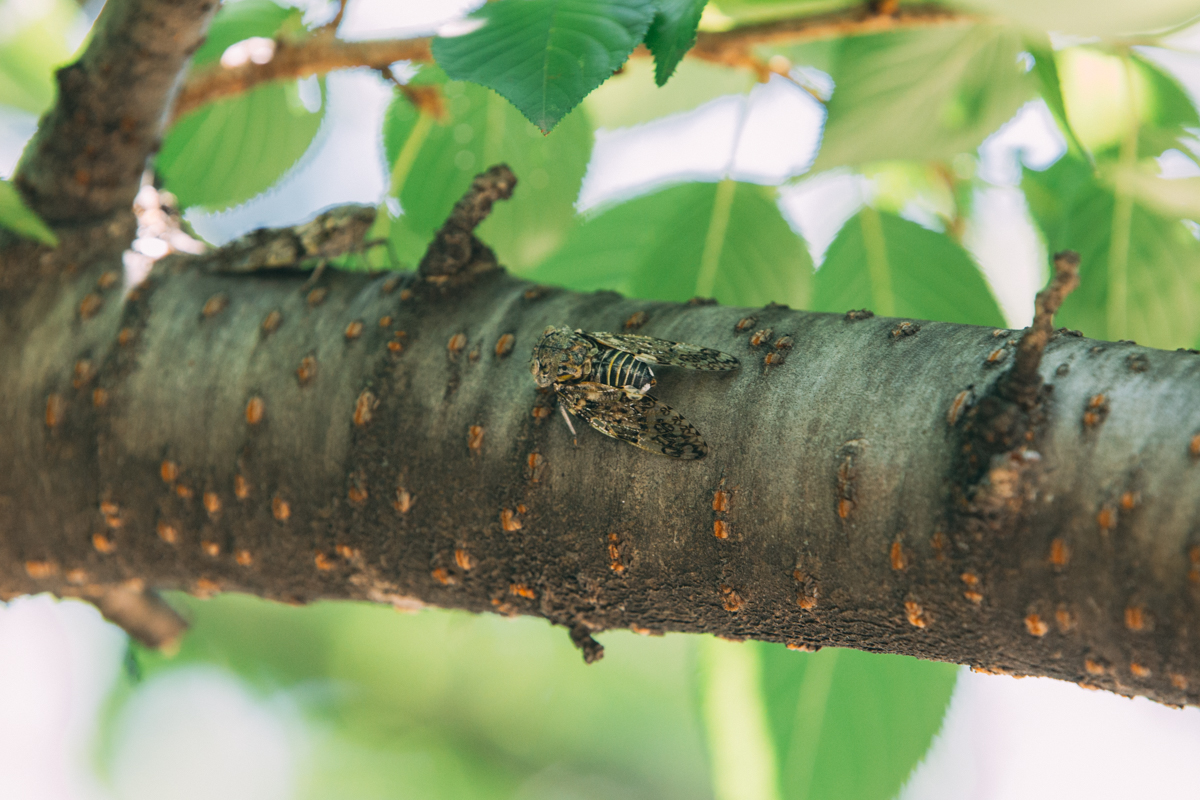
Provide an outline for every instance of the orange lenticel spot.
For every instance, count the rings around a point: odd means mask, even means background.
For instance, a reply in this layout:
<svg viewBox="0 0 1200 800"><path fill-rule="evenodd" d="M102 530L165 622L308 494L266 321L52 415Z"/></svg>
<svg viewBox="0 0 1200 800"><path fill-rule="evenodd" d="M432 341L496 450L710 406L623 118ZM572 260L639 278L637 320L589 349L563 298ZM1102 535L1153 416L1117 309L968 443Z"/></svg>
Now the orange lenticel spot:
<svg viewBox="0 0 1200 800"><path fill-rule="evenodd" d="M290 516L290 506L288 502L277 496L272 499L272 513L275 519L282 522L287 520Z"/></svg>
<svg viewBox="0 0 1200 800"><path fill-rule="evenodd" d="M1143 607L1136 605L1130 605L1125 610L1124 616L1127 629L1134 631L1142 631L1146 626L1146 621Z"/></svg>
<svg viewBox="0 0 1200 800"><path fill-rule="evenodd" d="M248 401L245 411L245 418L247 423L251 425L256 425L263 419L265 408L265 404L261 397L255 396Z"/></svg>
<svg viewBox="0 0 1200 800"><path fill-rule="evenodd" d="M215 492L208 491L203 493L203 504L207 512L211 515L215 515L220 512L222 506L220 498Z"/></svg>
<svg viewBox="0 0 1200 800"><path fill-rule="evenodd" d="M334 564L325 554L318 552L314 557L314 563L317 569L323 571L333 570Z"/></svg>
<svg viewBox="0 0 1200 800"><path fill-rule="evenodd" d="M25 561L25 570L28 576L34 579L45 579L57 574L58 570L57 564L51 561Z"/></svg>
<svg viewBox="0 0 1200 800"><path fill-rule="evenodd" d="M729 536L729 525L723 520L714 520L714 536L719 539L727 539Z"/></svg>
<svg viewBox="0 0 1200 800"><path fill-rule="evenodd" d="M889 555L891 567L894 571L902 571L906 569L908 565L908 558L901 542L897 540L892 543Z"/></svg>
<svg viewBox="0 0 1200 800"><path fill-rule="evenodd" d="M116 548L115 542L103 533L95 533L92 537L92 543L95 550L100 553L105 554L112 553Z"/></svg>
<svg viewBox="0 0 1200 800"><path fill-rule="evenodd" d="M1130 667L1130 671L1135 677L1142 678L1148 678L1151 674L1151 670L1145 666L1137 662L1131 662Z"/></svg>
<svg viewBox="0 0 1200 800"><path fill-rule="evenodd" d="M175 481L179 473L178 467L173 461L164 460L160 466L160 475L163 481L169 483Z"/></svg>
<svg viewBox="0 0 1200 800"><path fill-rule="evenodd" d="M220 553L220 547L218 543L213 541L201 541L201 549L208 557L217 557Z"/></svg>
<svg viewBox="0 0 1200 800"><path fill-rule="evenodd" d="M240 500L246 499L249 495L250 488L248 483L244 477L239 474L234 477L234 495Z"/></svg>
<svg viewBox="0 0 1200 800"><path fill-rule="evenodd" d="M158 521L156 528L158 537L168 544L175 544L178 539L178 529L173 525L165 521Z"/></svg>
<svg viewBox="0 0 1200 800"><path fill-rule="evenodd" d="M241 566L246 567L250 566L253 562L253 557L249 550L242 549L242 550L237 551L235 558L236 563Z"/></svg>
<svg viewBox="0 0 1200 800"><path fill-rule="evenodd" d="M1049 630L1049 626L1041 619L1039 615L1034 612L1025 617L1025 624L1029 633L1036 637L1041 637L1046 635Z"/></svg>

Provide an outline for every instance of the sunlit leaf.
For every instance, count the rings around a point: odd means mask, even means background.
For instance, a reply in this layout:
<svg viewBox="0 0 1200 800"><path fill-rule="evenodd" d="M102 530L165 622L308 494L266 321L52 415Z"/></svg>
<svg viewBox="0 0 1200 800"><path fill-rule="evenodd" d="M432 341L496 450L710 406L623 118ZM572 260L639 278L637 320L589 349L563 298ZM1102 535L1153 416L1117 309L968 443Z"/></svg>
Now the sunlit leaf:
<svg viewBox="0 0 1200 800"><path fill-rule="evenodd" d="M966 251L948 237L891 214L867 206L845 224L829 248L824 262L814 279L814 310L840 312L865 307L882 316L894 316L982 325L1003 326L1003 316L984 278Z"/></svg>
<svg viewBox="0 0 1200 800"><path fill-rule="evenodd" d="M302 102L296 82L264 84L244 94L210 103L180 119L170 129L154 162L167 188L175 194L183 207L197 206L214 210L224 209L250 199L275 183L306 151L316 135L324 115L324 103L315 111L308 110ZM283 26L299 26L299 11L262 0L243 0L222 6L201 48L196 53L197 66L217 61L231 44L256 36L271 37Z"/></svg>
<svg viewBox="0 0 1200 800"><path fill-rule="evenodd" d="M655 0L656 14L645 36L645 44L654 55L655 63L655 79L658 86L665 85L682 58L695 42L697 28L707 0Z"/></svg>
<svg viewBox="0 0 1200 800"><path fill-rule="evenodd" d="M1089 47L1074 47L1058 53L1067 114L1081 141L1098 156L1115 157L1123 142L1133 134L1137 139L1137 154L1142 157L1158 156L1166 149L1179 147L1179 138L1188 134L1185 129L1200 126L1200 117L1188 96L1175 80L1156 66L1136 56L1111 54Z"/></svg>
<svg viewBox="0 0 1200 800"><path fill-rule="evenodd" d="M484 6L469 19L483 24L466 35L435 39L432 50L437 62L452 79L472 81L497 91L544 131L549 131L574 107L621 66L644 37L656 10L653 4L644 0L499 0Z"/></svg>
<svg viewBox="0 0 1200 800"><path fill-rule="evenodd" d="M324 104L315 112L309 111L299 99L296 83L261 85L250 92L204 106L180 120L171 128L156 159L156 166L167 188L175 194L183 207L198 206L215 210L223 209L248 200L271 186L305 153L319 129L324 113Z"/></svg>
<svg viewBox="0 0 1200 800"><path fill-rule="evenodd" d="M55 96L54 69L70 60L72 54L67 45L68 38L73 38L73 27L79 23L80 10L77 4L68 0L43 0L26 6L30 10L42 8L43 13L14 30L0 30L0 105L6 105L37 114L48 108ZM4 25L13 25L12 19L21 20L22 14L11 3L8 10L0 6L0 11L6 11Z"/></svg>
<svg viewBox="0 0 1200 800"><path fill-rule="evenodd" d="M1006 17L1033 29L1083 35L1107 35L1159 30L1184 23L1196 16L1195 0L1148 0L1134 3L1123 0L1057 0L1050 2L1043 0L961 0L960 5L992 15Z"/></svg>
<svg viewBox="0 0 1200 800"><path fill-rule="evenodd" d="M46 245L57 246L58 242L56 235L41 219L38 215L27 207L18 191L9 181L0 180L0 226Z"/></svg>
<svg viewBox="0 0 1200 800"><path fill-rule="evenodd" d="M613 207L580 224L564 246L533 273L535 279L584 291L605 288L644 298L685 301L695 296L712 297L725 304L752 306L774 301L800 308L807 306L813 265L803 242L781 216L771 187L725 181L718 183L691 183L673 187Z"/></svg>
<svg viewBox="0 0 1200 800"><path fill-rule="evenodd" d="M828 121L813 171L874 161L903 159L951 161L958 153L970 153L1035 94L1036 85L1017 58L1025 48L1021 35L1012 29L988 24L946 26L848 38L838 41L828 69L837 86L828 105ZM804 46L789 51L795 64L807 63Z"/></svg>
<svg viewBox="0 0 1200 800"><path fill-rule="evenodd" d="M763 690L779 763L781 793L784 800L806 800L820 798L853 798L857 800L889 800L894 797L938 731L957 678L957 665L924 661L908 657L829 648L816 653L796 653L778 645L760 644Z"/></svg>
<svg viewBox="0 0 1200 800"><path fill-rule="evenodd" d="M1026 171L1022 182L1033 218L1041 230L1050 252L1073 248L1081 254L1080 286L1067 298L1055 322L1100 339L1132 339L1149 346L1164 348L1194 347L1200 339L1200 242L1178 218L1153 211L1135 197L1134 191L1142 187L1129 187L1120 195L1095 177L1089 165L1067 156L1043 172Z"/></svg>
<svg viewBox="0 0 1200 800"><path fill-rule="evenodd" d="M508 163L519 180L512 199L495 205L489 218L479 227L478 235L494 249L503 265L516 270L529 269L558 247L575 220L574 204L591 153L593 134L585 109L579 109L567 116L556 129L546 136L493 91L466 82L441 83L447 116L440 121L427 112L419 112L406 98L398 97L388 109L384 124L385 153L392 168L392 192L398 194L404 214L402 231L391 238L401 262L416 264L435 231L443 224L453 206L469 186L474 175L497 163Z"/></svg>
<svg viewBox="0 0 1200 800"><path fill-rule="evenodd" d="M678 67L668 83L663 88L655 84L655 67L647 59L631 59L623 70L589 95L583 104L598 127L612 129L643 123L673 114L692 110L707 102L723 95L748 93L758 82L757 76L749 69L735 69L715 65L696 59L685 59Z"/></svg>

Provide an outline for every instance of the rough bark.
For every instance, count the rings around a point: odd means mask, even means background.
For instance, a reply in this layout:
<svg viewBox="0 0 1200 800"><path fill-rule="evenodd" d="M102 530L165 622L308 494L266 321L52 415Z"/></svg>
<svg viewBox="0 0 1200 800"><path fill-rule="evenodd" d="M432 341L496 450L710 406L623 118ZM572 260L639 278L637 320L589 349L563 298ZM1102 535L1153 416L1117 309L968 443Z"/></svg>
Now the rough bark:
<svg viewBox="0 0 1200 800"><path fill-rule="evenodd" d="M1193 523L1200 472L1200 410L1191 401L1200 365L1194 355L1093 341L1040 324L1029 337L969 326L794 311L656 303L534 286L478 261L420 275L375 275L247 266L245 241L217 255L161 261L145 284L122 296L120 257L134 230L127 207L180 68L212 12L208 4L112 0L88 57L66 73L113 90L112 107L138 110L130 139L99 108L82 129L70 112L88 101L69 85L22 166L23 187L64 241L58 250L0 242L0 596L42 591L86 597L145 642L168 642L182 627L153 590L242 591L289 602L340 597L540 616L565 626L590 660L600 655L593 633L616 627L751 637L809 647L836 645L958 662L993 671L1046 675L1173 703L1200 702L1200 653L1189 628L1200 599L1200 536ZM623 329L719 348L742 358L743 369L724 376L663 369L656 392L700 427L712 450L707 459L687 463L651 455L583 428L576 444L526 370L526 354L545 326L566 324L592 330ZM301 255L325 256L339 230L324 223L362 219L353 208L302 232L261 240L293 243ZM163 51L127 51L140 24L186 18ZM488 251L453 224L440 253L474 258ZM104 181L71 182L77 158L95 159ZM130 82L102 84L114 69Z"/></svg>
<svg viewBox="0 0 1200 800"><path fill-rule="evenodd" d="M314 287L304 271L213 273L209 256L169 258L122 303L115 288L98 313L82 318L77 297L100 279L100 264L77 281L75 293L29 297L0 349L2 426L0 490L0 583L6 595L43 590L97 597L116 587L248 592L290 602L343 597L539 616L563 625L595 657L591 633L617 627L750 637L808 647L835 645L959 662L998 672L1048 675L1175 703L1196 702L1200 668L1189 625L1197 607L1200 551L1194 530L1200 414L1189 400L1200 369L1197 357L1059 334L1050 337L1037 375L1044 383L1040 415L1013 446L994 447L982 462L963 457L995 428L985 410L1019 336L979 327L794 311L656 303L537 287L494 269L462 283L325 271ZM688 464L652 455L583 429L576 444L528 374L525 356L545 325L565 323L599 331L643 322L642 333L718 347L743 359L742 370L727 376L663 370L658 393L700 427L713 452Z"/></svg>

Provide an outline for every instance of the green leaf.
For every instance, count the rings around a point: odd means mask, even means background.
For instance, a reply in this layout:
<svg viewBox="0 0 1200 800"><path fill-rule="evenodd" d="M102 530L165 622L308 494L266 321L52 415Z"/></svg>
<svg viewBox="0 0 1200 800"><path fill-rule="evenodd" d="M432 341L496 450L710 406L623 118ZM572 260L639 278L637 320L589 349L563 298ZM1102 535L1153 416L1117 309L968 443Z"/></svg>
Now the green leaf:
<svg viewBox="0 0 1200 800"><path fill-rule="evenodd" d="M774 188L728 181L678 185L613 207L582 223L562 248L531 274L534 279L582 291L608 289L647 299L685 301L695 296L711 297L727 305L755 306L774 301L797 307L807 307L813 264L801 238L785 222L776 204Z"/></svg>
<svg viewBox="0 0 1200 800"><path fill-rule="evenodd" d="M287 22L298 23L302 15L298 9L281 6L267 0L239 0L224 3L213 20L204 42L193 56L193 68L204 66L218 60L229 46L252 37L273 37Z"/></svg>
<svg viewBox="0 0 1200 800"><path fill-rule="evenodd" d="M821 147L812 170L816 172L838 166L899 159L951 161L958 153L971 153L1035 94L1036 84L1018 62L1017 55L1026 48L1019 32L989 23L969 26L959 25L846 38L839 43L829 71L837 86L828 105L828 115ZM804 45L789 52L793 63L806 64Z"/></svg>
<svg viewBox="0 0 1200 800"><path fill-rule="evenodd" d="M655 79L658 86L665 85L686 53L695 44L697 28L707 0L656 0L657 11L645 37L645 44L654 55L655 65Z"/></svg>
<svg viewBox="0 0 1200 800"><path fill-rule="evenodd" d="M489 87L512 102L531 122L548 132L591 91L600 85L620 67L644 37L656 10L648 0L500 0L486 5L469 19L484 23L477 30L452 38L440 37L434 40L433 53L437 62L452 79L470 81Z"/></svg>
<svg viewBox="0 0 1200 800"><path fill-rule="evenodd" d="M1004 319L984 278L966 251L948 237L928 230L915 223L867 206L847 222L831 245L814 281L814 310L839 313L865 307L882 316L893 316L981 325L1004 326Z"/></svg>
<svg viewBox="0 0 1200 800"><path fill-rule="evenodd" d="M147 686L174 669L189 672L206 663L235 674L251 692L284 700L314 723L300 729L304 738L312 737L311 757L300 767L297 798L420 798L424 800L475 798L578 798L602 796L682 800L710 796L700 725L693 713L688 681L695 636L648 637L617 631L606 633L604 670L588 667L563 632L541 620L430 609L418 615L400 615L387 606L336 602L296 608L230 592L204 601L173 592L168 598L192 623L177 656L144 649L138 654ZM121 708L115 707L104 730L110 754Z"/></svg>
<svg viewBox="0 0 1200 800"><path fill-rule="evenodd" d="M496 93L470 83L450 82L440 86L445 98L446 118L440 121L416 109L404 97L397 97L386 113L383 130L386 157L392 168L392 192L399 197L404 213L400 227L393 229L392 243L401 262L417 264L435 231L443 224L454 204L468 188L474 175L497 163L508 163L519 180L513 198L495 205L489 218L480 226L477 234L495 250L502 264L517 271L530 269L560 245L575 221L574 205L591 152L594 135L585 109L579 109L567 116L553 133L544 135ZM437 75L424 79L436 85Z"/></svg>
<svg viewBox="0 0 1200 800"><path fill-rule="evenodd" d="M1195 17L1196 7L1194 0L1142 0L1136 3L1124 0L1057 0L1048 3L1044 0L961 0L958 4L987 14L1012 19L1023 27L1047 31L1061 31L1073 34L1109 36L1117 34L1160 30L1185 23Z"/></svg>
<svg viewBox="0 0 1200 800"><path fill-rule="evenodd" d="M11 230L20 235L53 247L58 245L57 237L38 215L27 207L17 189L8 180L0 180L0 226Z"/></svg>
<svg viewBox="0 0 1200 800"><path fill-rule="evenodd" d="M854 650L828 648L816 653L796 653L778 645L760 644L763 690L779 765L782 796L788 800L807 800L811 798L853 798L857 800L889 800L896 795L938 731L957 678L958 666L901 656L873 654Z"/></svg>
<svg viewBox="0 0 1200 800"><path fill-rule="evenodd" d="M1031 33L1026 35L1025 44L1026 48L1034 60L1033 73L1040 83L1040 93L1060 129L1064 133L1069 145L1077 154L1085 151L1069 121L1064 99L1059 72L1053 48L1048 35L1036 35Z"/></svg>
<svg viewBox="0 0 1200 800"><path fill-rule="evenodd" d="M1164 150L1179 147L1179 138L1189 135L1186 129L1200 126L1200 116L1186 93L1175 80L1155 65L1135 55L1111 54L1092 47L1076 47L1062 51L1058 55L1067 114L1082 143L1099 158L1115 158L1123 144L1136 132L1138 157L1159 156Z"/></svg>
<svg viewBox="0 0 1200 800"><path fill-rule="evenodd" d="M1136 192L1149 191L1135 184L1118 193L1095 177L1088 164L1066 156L1044 172L1025 171L1023 186L1034 220L1042 232L1050 253L1072 248L1081 254L1080 286L1068 296L1056 317L1056 323L1083 331L1088 336L1104 339L1133 339L1145 345L1169 349L1195 346L1200 340L1200 243L1176 216L1159 214L1137 199Z"/></svg>
<svg viewBox="0 0 1200 800"><path fill-rule="evenodd" d="M155 162L167 189L174 193L183 207L198 206L217 211L244 202L270 187L305 153L316 134L324 115L324 105L316 112L309 112L300 101L296 82L265 84L245 94L206 105L178 121L169 131Z"/></svg>
<svg viewBox="0 0 1200 800"><path fill-rule="evenodd" d="M643 123L673 114L692 110L707 102L723 95L746 94L758 83L757 77L749 69L735 69L716 65L695 59L685 59L678 67L667 86L660 88L655 82L655 66L646 59L634 59L629 61L623 70L587 97L584 104L597 127L612 129Z"/></svg>
<svg viewBox="0 0 1200 800"><path fill-rule="evenodd" d="M12 106L38 115L49 107L55 96L54 69L68 62L72 54L67 45L68 38L74 38L73 30L80 21L80 7L70 0L43 0L27 8L32 9L43 8L47 10L35 19L14 30L0 30L0 105ZM9 25L14 16L19 23L23 15L13 5L5 13Z"/></svg>

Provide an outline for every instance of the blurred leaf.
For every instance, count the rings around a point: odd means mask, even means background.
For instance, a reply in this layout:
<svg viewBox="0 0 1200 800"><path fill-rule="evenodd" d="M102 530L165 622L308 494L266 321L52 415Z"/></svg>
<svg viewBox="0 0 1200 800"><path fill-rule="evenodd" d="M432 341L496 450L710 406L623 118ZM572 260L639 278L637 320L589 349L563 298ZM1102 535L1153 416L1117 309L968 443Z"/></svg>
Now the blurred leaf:
<svg viewBox="0 0 1200 800"><path fill-rule="evenodd" d="M773 301L806 308L813 266L802 240L787 224L775 203L775 188L727 181L716 183L690 183L669 188L610 208L580 225L562 248L533 272L531 278L581 291L609 289L644 298L683 302L695 296L711 297L726 305L757 306Z"/></svg>
<svg viewBox="0 0 1200 800"><path fill-rule="evenodd" d="M1032 73L1040 82L1040 94L1046 103L1055 121L1067 140L1068 146L1078 153L1086 152L1069 120L1062 89L1060 76L1054 51L1048 35L1038 35L1030 33L1026 35L1025 42L1026 48L1034 60Z"/></svg>
<svg viewBox="0 0 1200 800"><path fill-rule="evenodd" d="M973 152L983 140L1011 118L1035 93L1035 82L1024 71L1016 56L1026 48L1019 32L998 25L980 24L948 26L845 38L838 43L829 71L836 83L823 138L813 171L874 161L903 159L951 161L958 153ZM789 56L794 63L806 63L804 46L795 48Z"/></svg>
<svg viewBox="0 0 1200 800"><path fill-rule="evenodd" d="M531 122L548 132L591 91L610 77L626 60L645 35L656 10L647 0L498 0L485 6L468 19L483 22L482 26L462 36L436 38L432 47L435 60L453 80L468 80L493 89L513 103Z"/></svg>
<svg viewBox="0 0 1200 800"><path fill-rule="evenodd" d="M1088 164L1066 156L1044 172L1025 171L1023 185L1032 216L1042 232L1051 253L1070 248L1081 253L1080 286L1067 298L1055 322L1082 331L1088 336L1103 339L1133 339L1145 345L1162 348L1194 347L1200 339L1200 243L1176 216L1165 216L1149 209L1127 189L1120 195L1097 179Z"/></svg>
<svg viewBox="0 0 1200 800"><path fill-rule="evenodd" d="M655 68L647 59L631 59L620 74L614 76L586 98L584 104L597 127L612 129L643 123L673 114L692 110L707 102L723 95L748 93L759 82L751 70L719 66L696 59L684 59L667 85L660 88L655 82Z"/></svg>
<svg viewBox="0 0 1200 800"><path fill-rule="evenodd" d="M1136 130L1138 149L1139 157L1159 156L1164 150L1179 147L1179 138L1188 135L1185 127L1200 127L1200 117L1188 96L1175 80L1153 64L1136 56L1113 55L1088 47L1074 47L1058 53L1067 115L1080 140L1097 156L1115 157L1120 145Z"/></svg>
<svg viewBox="0 0 1200 800"><path fill-rule="evenodd" d="M708 5L708 16L715 16L713 12L728 20L727 26L706 29L726 29L730 27L787 18L828 13L842 9L861 7L861 0L716 0Z"/></svg>
<svg viewBox="0 0 1200 800"><path fill-rule="evenodd" d="M402 227L393 229L393 245L401 262L417 264L435 231L443 224L453 206L469 186L474 175L497 163L507 163L519 179L513 198L495 205L490 216L476 233L495 250L502 264L517 271L531 268L560 245L575 220L574 204L591 153L593 134L587 114L582 108L567 116L556 130L545 136L496 93L469 83L449 82L442 85L447 117L440 122L427 112L419 112L407 99L397 96L386 113L383 132L386 156L393 171L392 192L398 194L404 213ZM427 80L436 85L436 76Z"/></svg>
<svg viewBox="0 0 1200 800"><path fill-rule="evenodd" d="M16 188L8 180L0 180L0 226L13 231L18 234L55 248L58 244L57 236L41 219L36 213L29 209Z"/></svg>
<svg viewBox="0 0 1200 800"><path fill-rule="evenodd" d="M1133 3L1122 0L1059 0L1050 3L1043 0L960 0L959 5L987 14L1012 19L1026 28L1080 35L1108 35L1158 30L1182 24L1195 17L1197 8L1194 0L1149 0Z"/></svg>
<svg viewBox="0 0 1200 800"><path fill-rule="evenodd" d="M762 649L754 642L730 642L707 636L699 638L698 702L708 736L710 761L712 765L714 795L722 800L779 800L778 772L766 704L760 655Z"/></svg>
<svg viewBox="0 0 1200 800"><path fill-rule="evenodd" d="M41 0L37 3L23 4L26 10L43 9L43 14L14 30L0 30L0 105L9 105L38 115L49 107L55 96L54 69L69 61L73 53L66 44L80 16L79 6L70 0ZM20 20L22 13L14 8L6 12L6 22L13 19Z"/></svg>
<svg viewBox="0 0 1200 800"><path fill-rule="evenodd" d="M760 644L763 690L780 768L782 796L788 800L815 798L853 798L857 800L887 800L894 797L926 751L940 726L957 678L957 665L924 661L908 657L867 653L855 650L827 648L817 653L796 653L780 645Z"/></svg>
<svg viewBox="0 0 1200 800"><path fill-rule="evenodd" d="M228 2L223 4L214 19L201 46L193 56L193 68L203 66L218 60L229 46L252 37L273 37L287 22L298 23L303 13L298 9L281 6L267 0L238 0L238 2Z"/></svg>
<svg viewBox="0 0 1200 800"><path fill-rule="evenodd" d="M325 104L315 112L308 111L300 101L297 83L266 83L247 93L206 105L181 119L169 130L155 163L167 189L174 193L182 207L199 206L214 210L221 210L248 200L274 184L306 151L316 135L324 115Z"/></svg>
<svg viewBox="0 0 1200 800"><path fill-rule="evenodd" d="M1003 316L981 273L966 251L948 237L896 216L867 206L845 224L829 248L824 262L814 280L814 310L839 313L865 307L882 316L895 316L1000 327L1004 325Z"/></svg>
<svg viewBox="0 0 1200 800"><path fill-rule="evenodd" d="M1165 217L1176 219L1200 220L1200 177L1165 179L1157 175L1157 170L1137 169L1124 170L1118 167L1114 172L1115 183L1131 194L1139 204Z"/></svg>
<svg viewBox="0 0 1200 800"><path fill-rule="evenodd" d="M653 53L655 64L655 79L658 86L665 85L686 53L695 44L697 27L707 0L655 0L657 11L645 37L645 45Z"/></svg>
<svg viewBox="0 0 1200 800"><path fill-rule="evenodd" d="M428 609L416 615L400 615L384 606L339 601L296 608L229 593L206 601L172 593L170 600L193 624L174 658L143 649L139 657L147 684L166 671L207 663L230 669L264 693L286 689L313 721L314 746L304 779L304 800L355 798L501 798L628 797L637 800L688 800L709 794L701 731L688 691L693 637L646 638L623 632L606 633L604 669L586 666L564 631L541 620Z"/></svg>
<svg viewBox="0 0 1200 800"><path fill-rule="evenodd" d="M206 105L177 121L168 131L155 163L166 187L176 195L182 207L198 206L219 211L246 201L270 187L299 160L312 142L324 116L324 104L316 111L308 111L301 101L296 81L264 84L244 94ZM273 37L282 27L300 27L300 11L263 0L244 0L223 4L193 62L199 66L217 61L231 44L253 37Z"/></svg>

